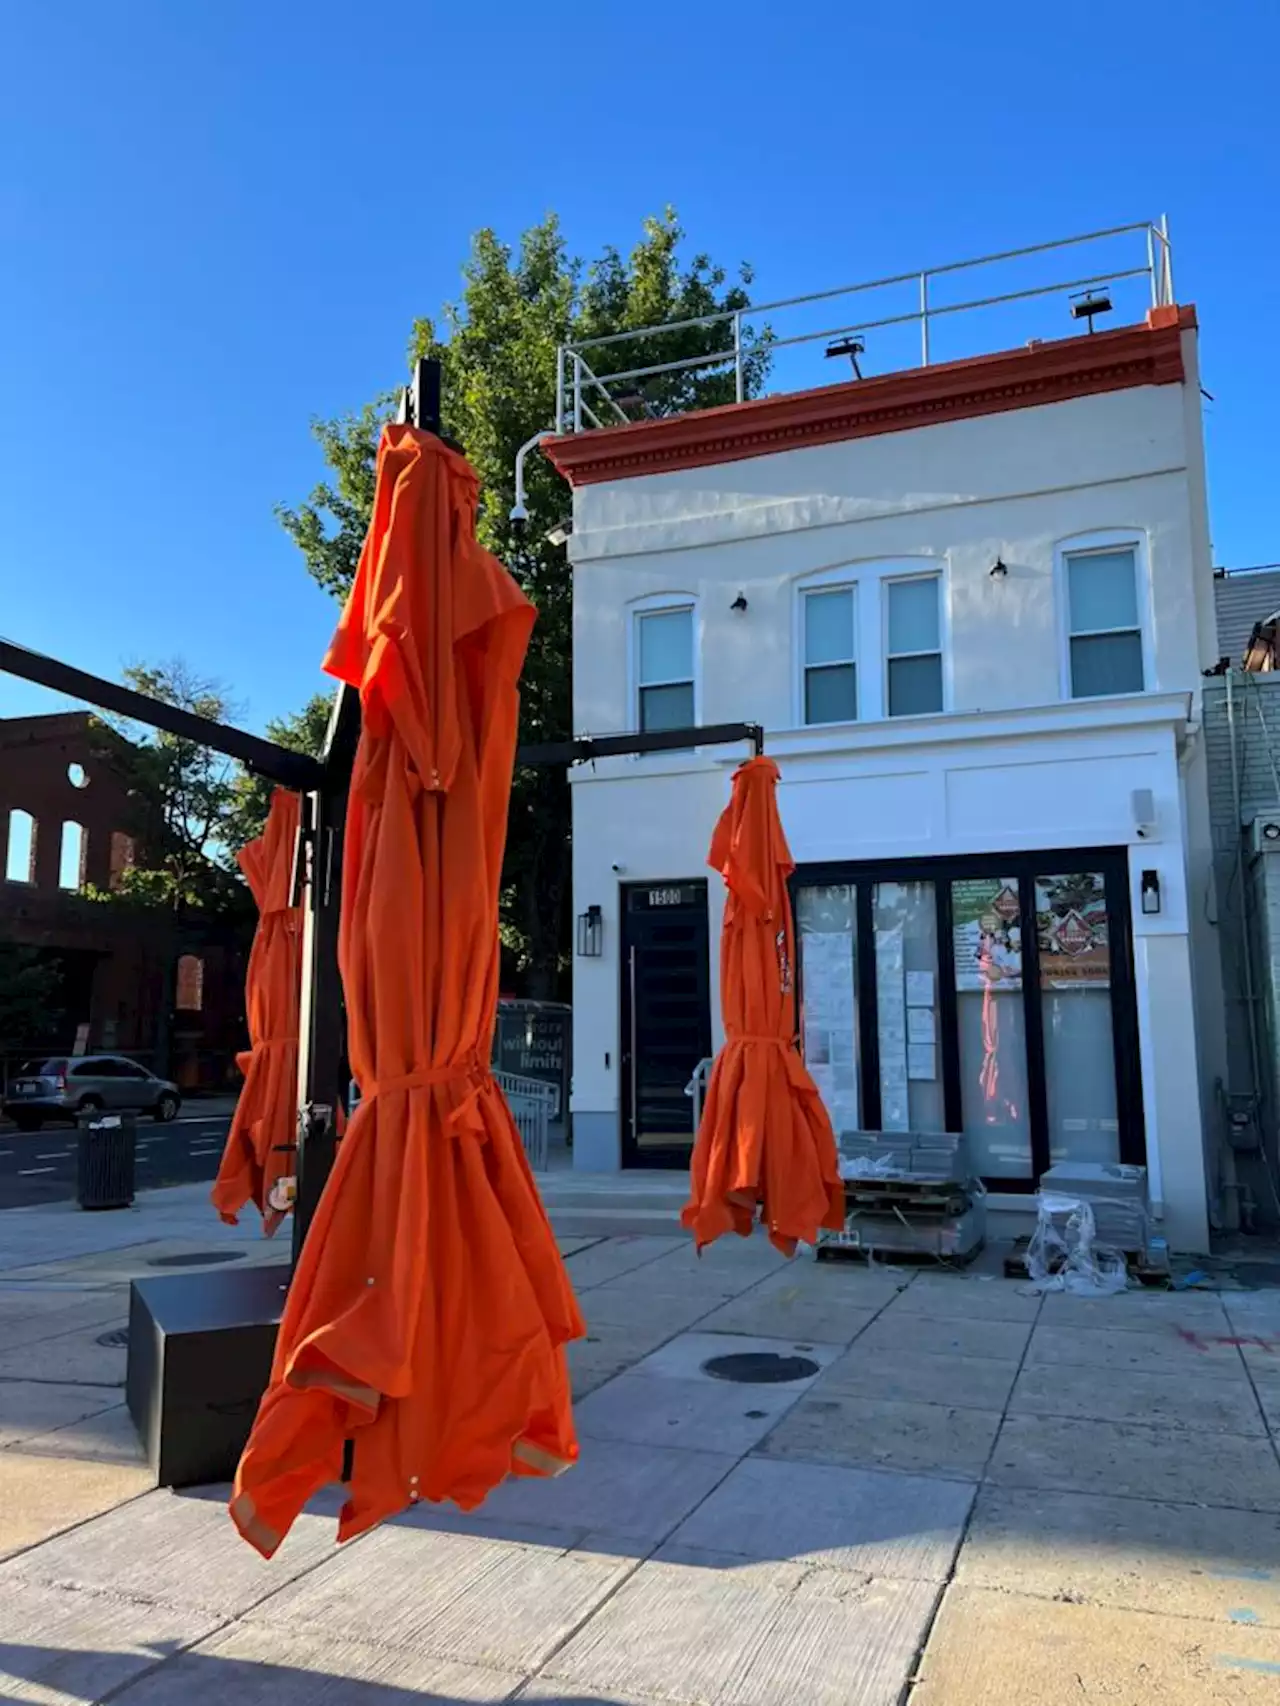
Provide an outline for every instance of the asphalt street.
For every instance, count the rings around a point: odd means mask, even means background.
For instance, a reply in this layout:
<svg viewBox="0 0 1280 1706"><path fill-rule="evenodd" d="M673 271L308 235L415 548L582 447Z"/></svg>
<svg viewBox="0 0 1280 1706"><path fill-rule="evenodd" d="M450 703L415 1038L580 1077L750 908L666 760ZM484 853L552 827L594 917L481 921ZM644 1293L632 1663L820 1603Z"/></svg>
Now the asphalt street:
<svg viewBox="0 0 1280 1706"><path fill-rule="evenodd" d="M161 1125L144 1116L138 1120L136 1188L140 1190L181 1183L211 1181L216 1173L230 1121L229 1108L203 1112L189 1104L174 1122ZM0 1126L0 1210L75 1197L77 1132L69 1123L43 1127L35 1133L23 1133L8 1125Z"/></svg>

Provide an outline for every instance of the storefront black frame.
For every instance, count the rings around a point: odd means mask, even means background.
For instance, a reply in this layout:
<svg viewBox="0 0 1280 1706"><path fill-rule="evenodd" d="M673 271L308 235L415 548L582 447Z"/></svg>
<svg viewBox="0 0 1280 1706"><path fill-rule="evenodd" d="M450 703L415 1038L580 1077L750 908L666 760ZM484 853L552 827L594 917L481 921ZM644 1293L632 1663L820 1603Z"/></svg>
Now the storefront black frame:
<svg viewBox="0 0 1280 1706"><path fill-rule="evenodd" d="M1111 960L1111 1005L1120 1161L1146 1165L1145 1122L1141 1074L1128 855L1125 847L1078 847L914 856L857 861L819 861L797 866L789 885L794 914L799 888L816 885L855 884L858 944L874 941L872 891L875 882L934 882L937 914L940 1041L945 1123L950 1132L963 1129L957 998L952 929L951 882L969 877L1006 875L1018 877L1023 949L1022 992L1026 1039L1032 1173L1028 1178L989 1176L983 1181L991 1191L1031 1195L1050 1164L1043 1011L1035 911L1034 877L1062 871L1097 870L1105 880ZM857 952L858 1050L862 1113L866 1129L879 1129L880 1095L877 1000L873 954ZM797 997L802 1014L804 966L803 940L797 924Z"/></svg>

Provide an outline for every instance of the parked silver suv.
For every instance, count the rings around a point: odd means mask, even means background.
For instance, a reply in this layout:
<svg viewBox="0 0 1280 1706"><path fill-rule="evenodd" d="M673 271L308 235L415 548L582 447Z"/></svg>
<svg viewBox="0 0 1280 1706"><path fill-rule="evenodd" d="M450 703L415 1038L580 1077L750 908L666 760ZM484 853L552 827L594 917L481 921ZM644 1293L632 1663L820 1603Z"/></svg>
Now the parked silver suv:
<svg viewBox="0 0 1280 1706"><path fill-rule="evenodd" d="M182 1104L177 1085L159 1078L132 1060L117 1055L93 1055L81 1057L44 1058L27 1062L10 1083L3 1110L22 1131L36 1131L46 1120L74 1118L77 1114L104 1110L148 1112L161 1121L174 1120Z"/></svg>

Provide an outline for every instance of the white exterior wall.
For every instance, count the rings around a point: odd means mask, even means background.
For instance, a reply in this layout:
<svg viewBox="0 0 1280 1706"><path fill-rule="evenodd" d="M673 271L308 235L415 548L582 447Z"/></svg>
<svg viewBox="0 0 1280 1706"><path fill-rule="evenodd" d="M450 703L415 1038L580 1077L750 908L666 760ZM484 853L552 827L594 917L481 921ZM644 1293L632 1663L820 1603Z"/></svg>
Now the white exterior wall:
<svg viewBox="0 0 1280 1706"><path fill-rule="evenodd" d="M1130 846L1148 1158L1178 1244L1205 1247L1202 1079L1220 1054L1221 1004L1201 982L1201 1072L1192 1043L1191 987L1214 951L1192 964L1192 915L1203 915L1210 846L1194 720L1201 670L1217 657L1192 333L1184 334L1188 384L1148 387L718 465L587 486L574 493L575 727L592 735L636 727L632 641L635 602L666 593L696 601L698 722L759 721L783 772L780 812L798 862L1081 846ZM574 775L575 908L605 907L605 957L575 964L575 1163L586 1168L618 1165L618 882L701 876L713 822L727 797L732 755L724 751L599 763ZM945 714L811 729L800 728L799 580L823 569L909 558L942 573ZM1068 699L1059 549L1119 530L1136 536L1145 581L1146 693L1105 702ZM1160 823L1156 841L1136 841L1129 795L1138 787L1156 794ZM1142 918L1136 872L1160 870L1163 912ZM712 988L716 991L720 885L712 878ZM989 576L997 555L1009 568L1004 579ZM747 612L729 609L741 591Z"/></svg>

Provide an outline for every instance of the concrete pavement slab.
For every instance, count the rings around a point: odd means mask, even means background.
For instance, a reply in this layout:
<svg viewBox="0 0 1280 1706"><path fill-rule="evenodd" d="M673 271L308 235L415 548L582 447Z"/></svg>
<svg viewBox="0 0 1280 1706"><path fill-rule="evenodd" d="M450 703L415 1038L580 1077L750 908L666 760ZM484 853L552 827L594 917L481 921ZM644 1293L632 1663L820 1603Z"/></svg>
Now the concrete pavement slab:
<svg viewBox="0 0 1280 1706"><path fill-rule="evenodd" d="M755 1446L797 1401L799 1393L789 1385L747 1386L707 1380L654 1379L624 1374L599 1388L575 1407L575 1419L580 1436L742 1455Z"/></svg>
<svg viewBox="0 0 1280 1706"><path fill-rule="evenodd" d="M335 1547L332 1517L303 1513L274 1559L267 1563L240 1538L227 1514L225 1488L180 1495L163 1488L27 1552L0 1567L0 1590L11 1581L37 1581L217 1613L220 1618L233 1617L331 1555ZM35 1459L47 1479L59 1479L73 1466ZM2 1469L11 1453L0 1455Z"/></svg>
<svg viewBox="0 0 1280 1706"><path fill-rule="evenodd" d="M75 1459L92 1462L124 1464L141 1466L145 1464L145 1456L130 1414L122 1403L112 1408L101 1411L82 1420L24 1440L20 1448L25 1455ZM118 1397L120 1393L113 1391L110 1396Z"/></svg>
<svg viewBox="0 0 1280 1706"><path fill-rule="evenodd" d="M840 1357L843 1346L837 1343L818 1343L805 1339L785 1340L703 1330L684 1334L672 1340L637 1363L632 1372L643 1377L711 1380L716 1378L705 1373L704 1366L709 1360L729 1355L760 1353L776 1356L798 1355L816 1363L819 1371ZM801 1392L818 1377L816 1373L786 1384L791 1391ZM739 1391L753 1391L755 1387L739 1386Z"/></svg>
<svg viewBox="0 0 1280 1706"><path fill-rule="evenodd" d="M52 1473L48 1458L27 1455L15 1446L0 1452L0 1559L6 1558L138 1497L154 1485L150 1471L134 1467L76 1462L60 1463Z"/></svg>
<svg viewBox="0 0 1280 1706"><path fill-rule="evenodd" d="M1004 1410L1018 1372L1017 1362L932 1354L913 1349L911 1324L903 1323L903 1342L892 1358L868 1352L860 1339L824 1372L814 1388L815 1396L850 1395L889 1400L903 1400L989 1410Z"/></svg>
<svg viewBox="0 0 1280 1706"><path fill-rule="evenodd" d="M564 1531L588 1531L596 1539L622 1542L646 1551L661 1541L704 1499L734 1465L734 1456L710 1450L679 1449L584 1437L580 1442L580 1460L569 1473L552 1480L512 1479L495 1489L482 1508L489 1522L506 1520Z"/></svg>
<svg viewBox="0 0 1280 1706"><path fill-rule="evenodd" d="M792 1298L798 1295L810 1301L847 1303L858 1308L879 1310L899 1296L911 1281L911 1274L836 1262L820 1262L798 1257L783 1268L767 1275L754 1294L763 1297Z"/></svg>
<svg viewBox="0 0 1280 1706"><path fill-rule="evenodd" d="M703 1317L699 1324L705 1332L761 1335L790 1340L814 1339L833 1345L846 1346L874 1320L880 1306L858 1306L841 1297L823 1299L805 1295L797 1288L762 1297L759 1288L735 1299Z"/></svg>
<svg viewBox="0 0 1280 1706"><path fill-rule="evenodd" d="M593 1362L613 1361L621 1367L638 1361L666 1343L681 1331L664 1325L637 1323L626 1325L608 1321L588 1320L586 1338L572 1342L567 1348L571 1361L575 1353Z"/></svg>
<svg viewBox="0 0 1280 1706"><path fill-rule="evenodd" d="M1172 1615L1280 1628L1280 1519L1272 1514L1062 1492L1018 1490L987 1486L981 1488L955 1573L958 1583L1072 1603L1083 1602Z"/></svg>
<svg viewBox="0 0 1280 1706"><path fill-rule="evenodd" d="M29 1380L119 1388L125 1382L127 1354L124 1345L101 1345L99 1335L127 1325L127 1315L109 1320L92 1327L62 1334L0 1354L0 1382Z"/></svg>
<svg viewBox="0 0 1280 1706"><path fill-rule="evenodd" d="M1129 1370L1168 1375L1182 1373L1236 1381L1247 1377L1237 1346L1205 1337L1186 1337L1187 1330L1168 1325L1153 1332L1073 1327L1041 1324L1036 1329L1026 1359L1027 1365L1094 1370Z"/></svg>
<svg viewBox="0 0 1280 1706"><path fill-rule="evenodd" d="M942 1583L950 1570L974 1495L972 1487L955 1481L754 1457L746 1459L675 1532L671 1545L749 1560L787 1560L885 1577Z"/></svg>
<svg viewBox="0 0 1280 1706"><path fill-rule="evenodd" d="M836 1571L805 1572L783 1564L714 1571L688 1562L647 1562L545 1668L548 1678L600 1691L610 1700L628 1695L717 1706L879 1706L897 1706L933 1607L938 1589L929 1583L869 1579Z"/></svg>
<svg viewBox="0 0 1280 1706"><path fill-rule="evenodd" d="M1034 1323L1041 1312L1041 1298L1006 1280L991 1277L973 1278L961 1274L924 1271L918 1274L891 1305L892 1314L918 1314L940 1319Z"/></svg>
<svg viewBox="0 0 1280 1706"><path fill-rule="evenodd" d="M636 1567L632 1557L514 1544L407 1524L386 1525L333 1556L323 1566L254 1609L246 1620L267 1630L313 1631L329 1639L337 1629L349 1640L509 1671L528 1672L542 1663Z"/></svg>
<svg viewBox="0 0 1280 1706"><path fill-rule="evenodd" d="M0 1448L26 1442L37 1436L78 1421L117 1404L120 1396L114 1389L42 1382L0 1380Z"/></svg>
<svg viewBox="0 0 1280 1706"><path fill-rule="evenodd" d="M694 1323L722 1306L725 1300L722 1296L676 1296L651 1294L638 1277L628 1290L620 1289L616 1283L592 1288L581 1295L580 1306L589 1326L606 1325L637 1328L651 1334L661 1333L668 1337L687 1329Z"/></svg>
<svg viewBox="0 0 1280 1706"><path fill-rule="evenodd" d="M860 1347L869 1355L882 1355L890 1361L901 1347L929 1354L968 1357L1018 1363L1026 1349L1032 1330L1030 1322L937 1318L927 1315L914 1315L909 1319L886 1312L859 1340Z"/></svg>
<svg viewBox="0 0 1280 1706"><path fill-rule="evenodd" d="M982 1474L1002 1420L1001 1412L906 1401L814 1393L802 1399L769 1435L761 1449L769 1455L977 1480Z"/></svg>
<svg viewBox="0 0 1280 1706"><path fill-rule="evenodd" d="M1180 1325L1213 1334L1227 1332L1223 1299L1218 1294L1195 1292L1160 1292L1143 1288L1135 1288L1111 1297L1087 1298L1061 1292L1045 1294L1042 1318L1043 1324L1081 1328L1096 1327L1111 1331L1161 1332Z"/></svg>
<svg viewBox="0 0 1280 1706"><path fill-rule="evenodd" d="M1060 1604L973 1588L953 1587L946 1595L921 1662L918 1681L911 1697L913 1706L1079 1706L1082 1701L1113 1701L1120 1706L1274 1706L1280 1681L1280 1639L1272 1629L1243 1627L1227 1629L1215 1623L1077 1604Z"/></svg>
<svg viewBox="0 0 1280 1706"><path fill-rule="evenodd" d="M1011 1414L1075 1417L1127 1423L1150 1423L1211 1433L1262 1434L1266 1431L1258 1401L1248 1383L1203 1377L1189 1373L1152 1373L1127 1369L1100 1370L1092 1376L1084 1370L1050 1366L1024 1367L1014 1388L1009 1408Z"/></svg>
<svg viewBox="0 0 1280 1706"><path fill-rule="evenodd" d="M122 1706L305 1706L463 1706L464 1702L486 1706L511 1699L521 1684L521 1676L383 1646L326 1637L310 1629L303 1634L238 1623L154 1670L117 1696Z"/></svg>
<svg viewBox="0 0 1280 1706"><path fill-rule="evenodd" d="M674 1237L632 1236L608 1236L566 1259L566 1268L575 1290L584 1291L609 1280L644 1267L677 1247L680 1241Z"/></svg>
<svg viewBox="0 0 1280 1706"><path fill-rule="evenodd" d="M47 1337L120 1319L128 1314L128 1291L126 1286L111 1287L87 1293L75 1291L40 1291L31 1286L0 1289L0 1353Z"/></svg>
<svg viewBox="0 0 1280 1706"><path fill-rule="evenodd" d="M987 1478L997 1485L1089 1492L1160 1500L1174 1497L1185 1502L1227 1508L1280 1512L1280 1465L1268 1439L1085 1420L1008 1415L997 1440Z"/></svg>
<svg viewBox="0 0 1280 1706"><path fill-rule="evenodd" d="M217 1625L210 1614L136 1602L122 1597L27 1583L6 1583L0 1657L0 1701L38 1706L91 1706L163 1663L168 1655L202 1638Z"/></svg>

